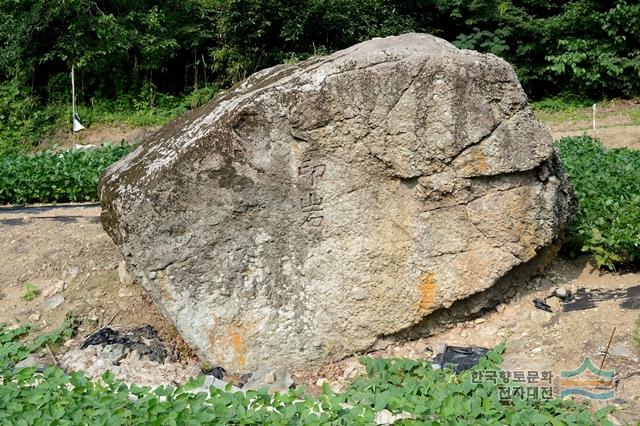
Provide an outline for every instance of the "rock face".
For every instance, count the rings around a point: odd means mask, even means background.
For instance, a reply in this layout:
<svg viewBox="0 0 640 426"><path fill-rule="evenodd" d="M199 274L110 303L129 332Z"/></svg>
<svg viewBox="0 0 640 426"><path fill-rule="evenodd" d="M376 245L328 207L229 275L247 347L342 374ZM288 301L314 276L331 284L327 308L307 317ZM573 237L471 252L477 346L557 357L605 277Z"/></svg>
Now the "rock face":
<svg viewBox="0 0 640 426"><path fill-rule="evenodd" d="M122 250L128 264L165 314L178 328L186 341L210 362L237 373L280 366L300 366L320 358L343 355L369 348L380 340L411 328L432 312L493 285L515 267L532 261L560 237L574 210L573 193L552 146L552 137L536 120L512 68L498 57L459 49L441 39L420 33L367 41L332 55L261 71L213 101L166 126L103 174L100 186L103 225Z"/></svg>

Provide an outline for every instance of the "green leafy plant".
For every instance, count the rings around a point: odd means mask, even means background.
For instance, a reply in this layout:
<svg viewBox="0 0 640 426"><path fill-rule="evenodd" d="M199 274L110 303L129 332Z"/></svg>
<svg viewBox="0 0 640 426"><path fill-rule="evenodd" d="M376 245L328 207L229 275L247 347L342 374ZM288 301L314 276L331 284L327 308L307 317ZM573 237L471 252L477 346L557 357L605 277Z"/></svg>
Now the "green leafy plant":
<svg viewBox="0 0 640 426"><path fill-rule="evenodd" d="M299 389L271 395L265 390L232 393L230 385L225 391L212 387L206 391L197 388L203 385L204 377L181 386L152 388L124 384L107 371L98 381L89 380L81 371L68 374L56 367L48 367L38 374L35 368L15 369L15 364L35 350L69 335L70 329L68 325L54 333L37 338L32 342L25 342L29 327L7 330L0 326L0 423L35 424L184 424L201 424L286 425L293 424L316 425L373 425L377 413L384 409L409 416L401 424L532 424L593 425L606 423L607 408L592 414L586 406L558 400L539 400L517 399L507 402L501 401L497 386L491 383L476 383L471 380L473 372L499 368L504 345L489 353L474 370L457 375L450 370L434 370L429 362L419 360L362 358L368 376L358 378L344 394L336 394L325 384L321 395L314 397Z"/></svg>
<svg viewBox="0 0 640 426"><path fill-rule="evenodd" d="M578 211L575 219L568 229L566 247L573 252L581 251L592 254L597 266L613 270L617 265L637 262L640 258L640 152L623 148L607 149L597 140L587 136L564 138L560 139L557 144L567 173L576 191L578 202Z"/></svg>
<svg viewBox="0 0 640 426"><path fill-rule="evenodd" d="M510 49L505 40L502 39L490 31L485 30L481 30L477 27L473 27L473 33L469 34L460 34L453 43L457 47L463 49L469 49L480 50L498 55L502 55Z"/></svg>
<svg viewBox="0 0 640 426"><path fill-rule="evenodd" d="M105 145L97 149L87 150L73 150L58 152L46 152L34 155L16 153L6 155L0 159L0 204L12 203L17 204L43 202L76 202L97 200L97 188L99 175L111 164L130 152L132 147L123 143L118 145Z"/></svg>
<svg viewBox="0 0 640 426"><path fill-rule="evenodd" d="M21 297L23 300L27 301L31 301L36 298L39 294L40 292L38 288L33 284L29 282L24 285L25 290Z"/></svg>

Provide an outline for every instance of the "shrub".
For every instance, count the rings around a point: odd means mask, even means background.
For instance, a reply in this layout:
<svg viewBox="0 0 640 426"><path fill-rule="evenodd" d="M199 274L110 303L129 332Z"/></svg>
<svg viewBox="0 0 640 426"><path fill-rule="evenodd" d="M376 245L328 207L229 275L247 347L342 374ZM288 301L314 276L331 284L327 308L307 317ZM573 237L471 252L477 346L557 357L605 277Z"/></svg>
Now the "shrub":
<svg viewBox="0 0 640 426"><path fill-rule="evenodd" d="M131 146L122 143L118 145L105 145L99 148L90 150L73 150L58 152L49 152L33 155L19 153L7 154L0 159L0 204L15 203L74 202L93 201L97 200L97 188L99 175L111 164L131 151Z"/></svg>
<svg viewBox="0 0 640 426"><path fill-rule="evenodd" d="M604 149L601 142L588 136L562 138L557 143L567 173L576 190L578 202L578 214L568 230L566 245L568 249L574 252L578 250L592 254L597 266L613 270L617 265L626 264L640 260L640 151L635 151L624 148Z"/></svg>

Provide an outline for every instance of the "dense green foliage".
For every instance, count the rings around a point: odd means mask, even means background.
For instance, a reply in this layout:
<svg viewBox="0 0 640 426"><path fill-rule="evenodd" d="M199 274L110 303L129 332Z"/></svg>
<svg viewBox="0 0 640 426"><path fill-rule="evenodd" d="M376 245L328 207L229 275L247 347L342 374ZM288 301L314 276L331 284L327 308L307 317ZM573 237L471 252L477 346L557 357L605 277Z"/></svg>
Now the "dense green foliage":
<svg viewBox="0 0 640 426"><path fill-rule="evenodd" d="M591 253L598 267L605 266L610 269L614 269L616 265L640 261L640 152L624 148L612 149L605 149L600 142L588 136L561 138L558 145L565 168L576 191L578 200L578 213L568 232L566 246L570 249Z"/></svg>
<svg viewBox="0 0 640 426"><path fill-rule="evenodd" d="M73 150L57 152L45 152L34 155L30 155L18 153L6 155L0 159L0 204L17 203L68 202L92 201L97 199L97 187L100 174L111 164L130 152L131 146L122 144L120 145L106 145L99 148L88 150Z"/></svg>
<svg viewBox="0 0 640 426"><path fill-rule="evenodd" d="M333 51L366 39L412 31L433 33L463 47L494 53L505 58L514 65L527 92L535 99L555 95L595 98L639 95L640 89L640 3L629 0L600 1L596 0L420 0L135 0L5 0L0 3L0 144L35 144L49 125L70 122L69 114L60 114L60 106L69 104L69 73L73 65L76 69L80 104L94 107L104 101L115 101L121 111L145 109L151 112L173 110L180 102L174 98L214 84L225 86L259 69L281 62L303 59L311 55Z"/></svg>
<svg viewBox="0 0 640 426"><path fill-rule="evenodd" d="M429 362L397 359L390 360L363 358L368 375L359 379L343 394L334 394L325 384L324 393L317 398L305 393L303 389L293 390L285 394L269 395L266 391L230 392L212 388L207 392L188 392L203 383L201 379L177 388L171 387L149 388L123 384L106 372L100 381L91 381L78 371L68 375L58 368L50 367L37 374L35 368L16 369L12 366L30 352L47 343L55 343L68 328L47 336L40 336L36 342L25 344L18 340L28 332L27 326L10 331L0 328L0 423L44 425L49 424L102 424L106 425L137 424L170 425L193 424L288 425L294 424L315 425L337 424L344 425L373 425L376 413L384 409L397 413L408 413L413 419L402 420L402 424L439 424L474 425L493 424L552 425L605 424L606 408L593 415L585 407L558 400L535 400L516 399L509 403L501 402L497 385L489 383L472 383L470 371L457 376L449 370L433 370ZM495 370L501 361L502 347L491 353L476 368L480 370Z"/></svg>
<svg viewBox="0 0 640 426"><path fill-rule="evenodd" d="M16 80L49 101L68 100L68 73L73 65L79 71L79 91L82 99L113 98L126 94L139 95L152 105L156 91L174 95L213 82L227 82L239 79L265 66L341 48L366 39L412 31L429 32L453 41L458 45L502 55L515 65L526 88L537 97L565 91L591 96L639 94L640 87L640 5L633 1L563 0L451 0L406 1L388 0L170 0L166 1L144 0L10 0L0 3L0 79L9 82Z"/></svg>

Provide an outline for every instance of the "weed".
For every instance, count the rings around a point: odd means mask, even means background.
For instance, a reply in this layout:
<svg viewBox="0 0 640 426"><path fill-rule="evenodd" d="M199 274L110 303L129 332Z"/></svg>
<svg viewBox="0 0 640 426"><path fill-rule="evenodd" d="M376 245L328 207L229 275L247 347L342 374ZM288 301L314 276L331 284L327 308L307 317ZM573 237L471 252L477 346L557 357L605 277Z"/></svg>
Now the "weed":
<svg viewBox="0 0 640 426"><path fill-rule="evenodd" d="M24 286L25 291L21 297L24 301L31 301L36 298L39 294L40 292L38 288L33 284L29 282L27 282Z"/></svg>

